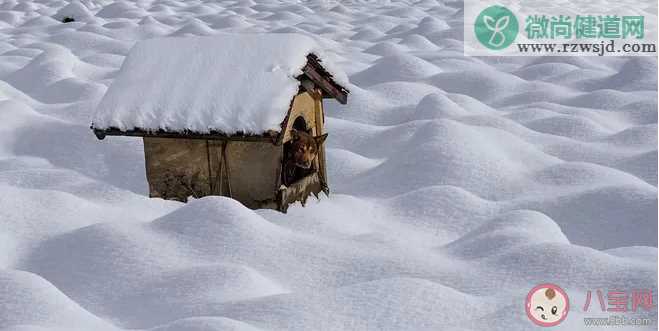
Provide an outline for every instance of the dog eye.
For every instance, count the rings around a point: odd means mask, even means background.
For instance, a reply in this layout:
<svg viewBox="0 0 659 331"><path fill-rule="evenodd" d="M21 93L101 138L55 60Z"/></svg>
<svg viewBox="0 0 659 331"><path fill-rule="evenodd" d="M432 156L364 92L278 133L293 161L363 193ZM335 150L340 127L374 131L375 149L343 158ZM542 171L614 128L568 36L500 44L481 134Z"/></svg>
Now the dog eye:
<svg viewBox="0 0 659 331"><path fill-rule="evenodd" d="M544 308L542 306L538 306L534 309L537 310L539 310L537 309L544 311Z"/></svg>
<svg viewBox="0 0 659 331"><path fill-rule="evenodd" d="M551 313L554 315L557 315L557 306L553 306L551 309Z"/></svg>

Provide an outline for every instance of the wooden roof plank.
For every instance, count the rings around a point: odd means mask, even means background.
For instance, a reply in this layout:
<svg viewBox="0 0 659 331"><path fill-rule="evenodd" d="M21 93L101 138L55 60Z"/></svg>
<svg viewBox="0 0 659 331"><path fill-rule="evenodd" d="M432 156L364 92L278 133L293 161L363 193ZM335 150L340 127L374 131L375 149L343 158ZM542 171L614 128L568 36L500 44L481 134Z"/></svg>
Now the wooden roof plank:
<svg viewBox="0 0 659 331"><path fill-rule="evenodd" d="M323 68L318 57L313 54L309 54L307 57L308 62L302 70L304 74L326 93L337 100L342 104L346 104L348 91L343 87L333 81L330 74Z"/></svg>
<svg viewBox="0 0 659 331"><path fill-rule="evenodd" d="M271 134L257 135L242 135L238 134L234 135L226 135L218 132L200 133L188 131L186 132L175 132L162 130L143 130L139 129L125 130L121 130L117 128L109 128L107 129L93 129L94 133L99 140L103 139L107 136L126 136L147 137L168 138L191 139L219 140L230 141L244 141L263 142L276 143L278 136L278 132L271 132Z"/></svg>

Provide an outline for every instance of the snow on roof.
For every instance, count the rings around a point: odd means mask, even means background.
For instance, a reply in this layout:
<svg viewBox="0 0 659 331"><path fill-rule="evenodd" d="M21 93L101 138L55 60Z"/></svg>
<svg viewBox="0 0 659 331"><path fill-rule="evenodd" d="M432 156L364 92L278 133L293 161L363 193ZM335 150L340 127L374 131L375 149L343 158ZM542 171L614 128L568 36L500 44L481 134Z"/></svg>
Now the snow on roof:
<svg viewBox="0 0 659 331"><path fill-rule="evenodd" d="M307 63L307 55L313 53L320 56L322 52L314 40L307 36L296 34L224 34L206 37L164 38L152 39L137 43L132 49L124 62L118 75L99 104L92 125L94 129L116 128L125 131L136 129L147 130L187 131L206 133L214 131L230 134L241 132L245 134L262 134L269 130L279 131L292 99L297 94L300 83L296 78ZM342 72L331 71L335 80L341 83L347 80Z"/></svg>

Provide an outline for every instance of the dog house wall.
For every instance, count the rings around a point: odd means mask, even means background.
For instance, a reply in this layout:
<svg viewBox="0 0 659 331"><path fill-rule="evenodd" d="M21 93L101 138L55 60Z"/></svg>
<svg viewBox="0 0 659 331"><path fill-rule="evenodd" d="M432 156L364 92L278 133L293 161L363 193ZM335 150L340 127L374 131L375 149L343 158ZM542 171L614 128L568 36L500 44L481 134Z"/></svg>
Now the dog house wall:
<svg viewBox="0 0 659 331"><path fill-rule="evenodd" d="M239 201L249 208L263 208L284 209L289 202L282 202L280 189L282 165L284 156L284 144L292 138L291 131L295 119L302 117L313 135L323 134L322 100L319 93L302 92L294 98L287 118L280 142L201 139L177 138L143 137L147 179L149 186L150 196L185 201L189 196L200 197L211 195L229 196ZM315 166L319 171L318 180L321 188L326 189L324 146L321 146ZM310 191L303 187L298 187L294 190L301 192L295 195L287 194L287 201L291 196L305 200ZM321 190L313 188L310 192L316 194ZM301 197L302 192L307 195Z"/></svg>

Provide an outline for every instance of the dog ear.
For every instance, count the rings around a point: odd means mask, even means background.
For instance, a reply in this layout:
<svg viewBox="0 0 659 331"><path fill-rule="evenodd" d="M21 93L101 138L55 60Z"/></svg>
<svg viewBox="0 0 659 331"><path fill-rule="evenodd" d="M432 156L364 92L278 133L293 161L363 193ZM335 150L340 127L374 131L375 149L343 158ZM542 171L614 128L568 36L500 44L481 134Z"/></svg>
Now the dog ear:
<svg viewBox="0 0 659 331"><path fill-rule="evenodd" d="M321 145L326 139L328 135L326 132L325 134L318 136L314 137L315 142L316 140L317 145Z"/></svg>

